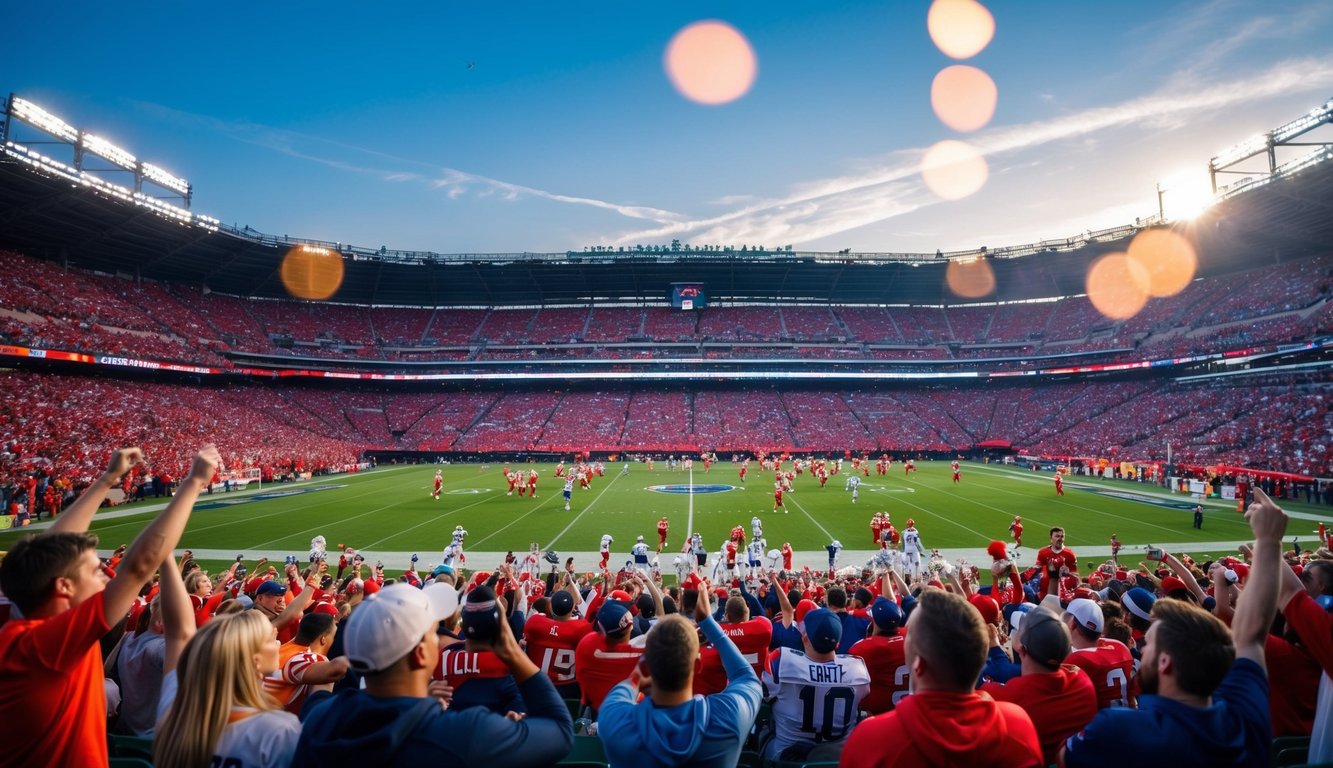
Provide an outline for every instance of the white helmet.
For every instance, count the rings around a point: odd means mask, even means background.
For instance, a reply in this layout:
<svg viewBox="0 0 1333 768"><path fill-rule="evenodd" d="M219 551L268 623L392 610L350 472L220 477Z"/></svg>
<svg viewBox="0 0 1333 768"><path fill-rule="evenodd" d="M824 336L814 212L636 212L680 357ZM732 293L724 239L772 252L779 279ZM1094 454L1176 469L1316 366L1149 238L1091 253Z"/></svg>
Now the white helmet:
<svg viewBox="0 0 1333 768"><path fill-rule="evenodd" d="M842 548L841 542L835 539L834 539L831 545L837 548Z"/></svg>
<svg viewBox="0 0 1333 768"><path fill-rule="evenodd" d="M638 535L637 538L637 542L643 542L644 540L644 536L642 535Z"/></svg>

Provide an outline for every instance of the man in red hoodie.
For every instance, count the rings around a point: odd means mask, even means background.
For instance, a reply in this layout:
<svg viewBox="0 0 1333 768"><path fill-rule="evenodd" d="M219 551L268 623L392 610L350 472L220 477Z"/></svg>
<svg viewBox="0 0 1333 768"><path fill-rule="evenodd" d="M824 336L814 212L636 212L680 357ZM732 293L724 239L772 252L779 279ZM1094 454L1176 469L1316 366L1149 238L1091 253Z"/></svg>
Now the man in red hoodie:
<svg viewBox="0 0 1333 768"><path fill-rule="evenodd" d="M986 658L990 638L979 614L963 597L935 589L926 589L909 617L904 651L914 693L901 701L893 711L864 720L851 733L840 759L843 768L888 768L892 766L953 766L1023 768L1045 766L1038 736L1029 716L1014 703L998 702L973 690Z"/></svg>

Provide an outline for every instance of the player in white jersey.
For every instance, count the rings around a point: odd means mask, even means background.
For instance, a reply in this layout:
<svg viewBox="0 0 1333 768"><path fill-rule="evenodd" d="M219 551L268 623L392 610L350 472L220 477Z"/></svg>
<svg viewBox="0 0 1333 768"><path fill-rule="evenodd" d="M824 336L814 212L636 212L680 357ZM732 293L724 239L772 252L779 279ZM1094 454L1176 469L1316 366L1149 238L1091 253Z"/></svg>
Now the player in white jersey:
<svg viewBox="0 0 1333 768"><path fill-rule="evenodd" d="M444 550L442 564L452 567L455 565L455 560L460 560L465 563L460 542L455 541L448 545Z"/></svg>
<svg viewBox="0 0 1333 768"><path fill-rule="evenodd" d="M827 544L825 548L828 554L828 568L831 575L836 568L837 560L843 547L839 540L834 539L828 546Z"/></svg>
<svg viewBox="0 0 1333 768"><path fill-rule="evenodd" d="M614 540L610 534L604 534L601 538L599 547L600 559L599 569L606 570L609 560L609 549L610 545Z"/></svg>
<svg viewBox="0 0 1333 768"><path fill-rule="evenodd" d="M914 576L920 575L921 557L926 551L921 541L921 537L914 524L914 519L908 517L907 524L901 535L903 547L902 557L904 568Z"/></svg>
<svg viewBox="0 0 1333 768"><path fill-rule="evenodd" d="M644 541L644 537L639 535L636 542L631 548L631 552L634 568L640 572L647 573L649 565L649 547Z"/></svg>
<svg viewBox="0 0 1333 768"><path fill-rule="evenodd" d="M754 575L762 566L766 542L761 538L757 537L750 542L747 548L747 565L750 575Z"/></svg>
<svg viewBox="0 0 1333 768"><path fill-rule="evenodd" d="M861 480L860 476L854 475L849 475L846 481L846 488L850 490L852 503L856 504L859 494L859 487Z"/></svg>
<svg viewBox="0 0 1333 768"><path fill-rule="evenodd" d="M565 511L570 511L571 507L570 505L575 479L572 473L567 473L565 477L565 481L563 489L563 495L565 503L564 507Z"/></svg>
<svg viewBox="0 0 1333 768"><path fill-rule="evenodd" d="M752 531L752 540L757 540L762 538L762 521L758 516L754 516L751 521Z"/></svg>
<svg viewBox="0 0 1333 768"><path fill-rule="evenodd" d="M676 555L673 559L672 563L676 574L678 583L683 582L691 569L692 563L692 556L688 555Z"/></svg>
<svg viewBox="0 0 1333 768"><path fill-rule="evenodd" d="M803 652L784 647L779 649L762 679L773 696L772 713L772 737L764 748L764 761L776 761L787 748L800 744L810 745L843 739L855 724L860 702L869 693L870 675L864 661L858 657L837 654L836 649L841 637L841 622L827 608L808 611L802 624Z"/></svg>

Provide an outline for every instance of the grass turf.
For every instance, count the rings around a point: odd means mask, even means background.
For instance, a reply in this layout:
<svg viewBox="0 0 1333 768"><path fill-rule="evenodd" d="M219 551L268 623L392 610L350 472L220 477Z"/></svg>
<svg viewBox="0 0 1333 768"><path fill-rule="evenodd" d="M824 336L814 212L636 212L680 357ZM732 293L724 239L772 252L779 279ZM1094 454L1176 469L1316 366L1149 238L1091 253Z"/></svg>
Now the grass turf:
<svg viewBox="0 0 1333 768"><path fill-rule="evenodd" d="M593 552L605 532L616 538L613 550L621 559L639 534L655 547L657 520L664 515L670 519L669 552L677 552L692 524L714 552L734 525L742 525L750 536L750 518L760 516L769 548L788 540L798 552L819 552L835 537L849 550L871 550L870 515L887 510L899 530L913 517L927 548L976 550L971 559L983 558L985 545L992 539L1006 540L1013 515L1022 515L1028 553L1046 543L1046 529L1057 524L1067 529L1067 543L1084 561L1099 560L1113 531L1126 546L1121 558L1137 562L1142 546L1150 543L1180 552L1172 545L1188 542L1190 553L1231 550L1231 542L1249 538L1249 527L1229 502L1208 501L1203 531L1192 529L1193 499L1134 482L1077 478L1066 483L1066 496L1057 497L1050 474L965 462L961 484L953 484L947 462L923 462L912 476L895 463L886 477L863 477L857 504L844 489L845 474L834 475L822 490L808 473L796 477L794 493L785 494L787 512L773 512L773 476L752 465L747 484L740 482L734 465L723 462L705 473L696 468L692 483L722 486L721 493L657 493L648 486L690 483L688 474L634 464L624 477L616 463L586 491L575 490L571 512L563 510L562 485L549 465L534 465L540 474L537 499L507 495L500 464L443 466L444 490L438 502L429 497L435 466L385 467L366 473L323 478L313 483L266 486L261 493L202 495L179 547L219 550L280 559L286 553L305 559L313 535L324 534L331 552L341 542L370 554L419 552L423 563L436 563L456 524L469 531L468 552L524 552L533 541L546 550ZM126 507L127 516L95 520L92 528L107 549L131 540L157 512ZM1315 521L1294 518L1287 534L1312 544ZM0 532L0 552L22 531ZM1328 510L1292 502L1286 508L1323 513ZM407 563L385 562L392 569Z"/></svg>

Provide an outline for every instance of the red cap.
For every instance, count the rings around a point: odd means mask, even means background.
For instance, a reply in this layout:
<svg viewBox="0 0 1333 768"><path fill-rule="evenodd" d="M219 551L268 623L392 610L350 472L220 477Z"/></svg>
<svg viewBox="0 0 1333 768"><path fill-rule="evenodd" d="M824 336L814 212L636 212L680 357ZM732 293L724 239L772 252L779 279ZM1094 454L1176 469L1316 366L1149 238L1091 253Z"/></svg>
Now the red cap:
<svg viewBox="0 0 1333 768"><path fill-rule="evenodd" d="M804 620L805 615L810 611L819 607L811 600L803 599L796 605L794 612L795 621L799 623Z"/></svg>
<svg viewBox="0 0 1333 768"><path fill-rule="evenodd" d="M1245 581L1247 578L1251 567L1244 563L1238 562L1231 567L1236 571L1239 581Z"/></svg>
<svg viewBox="0 0 1333 768"><path fill-rule="evenodd" d="M628 602L632 599L629 593L620 589L615 589L608 594L608 599L619 601ZM722 592L725 594L725 590L719 590Z"/></svg>
<svg viewBox="0 0 1333 768"><path fill-rule="evenodd" d="M981 615L986 624L998 624L1000 612L999 607L995 600L989 596L977 594L969 597L969 603L973 605Z"/></svg>
<svg viewBox="0 0 1333 768"><path fill-rule="evenodd" d="M1125 568L1121 568L1116 571L1115 577L1117 580L1124 581L1128 579L1128 572Z"/></svg>
<svg viewBox="0 0 1333 768"><path fill-rule="evenodd" d="M1087 587L1079 587L1074 592L1075 598L1090 599L1094 599L1094 594L1093 590Z"/></svg>
<svg viewBox="0 0 1333 768"><path fill-rule="evenodd" d="M318 614L324 614L332 616L337 616L339 612L337 607L333 603L327 602L320 602L315 605L312 612Z"/></svg>
<svg viewBox="0 0 1333 768"><path fill-rule="evenodd" d="M1188 590L1186 584L1179 578L1175 576L1167 576L1161 580L1160 585L1161 592L1168 595L1177 590Z"/></svg>
<svg viewBox="0 0 1333 768"><path fill-rule="evenodd" d="M257 591L260 586L265 580L262 576L255 576L245 582L243 591L248 594L252 594Z"/></svg>
<svg viewBox="0 0 1333 768"><path fill-rule="evenodd" d="M365 580L362 586L363 593L367 597L378 592L382 588L379 582L372 580Z"/></svg>

